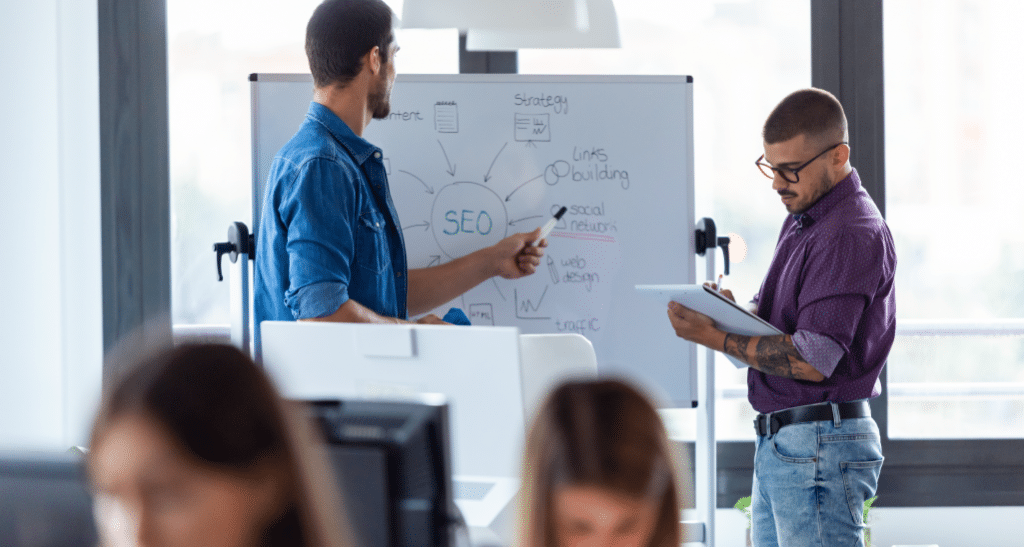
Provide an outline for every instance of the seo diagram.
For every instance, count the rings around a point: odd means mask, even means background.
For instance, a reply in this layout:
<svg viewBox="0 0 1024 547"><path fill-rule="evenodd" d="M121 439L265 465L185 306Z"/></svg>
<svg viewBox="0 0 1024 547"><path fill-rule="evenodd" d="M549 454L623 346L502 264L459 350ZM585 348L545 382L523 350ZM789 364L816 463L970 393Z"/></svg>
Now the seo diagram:
<svg viewBox="0 0 1024 547"><path fill-rule="evenodd" d="M467 100L447 99L431 101L429 106L402 109L403 102L394 99L391 116L379 123L390 188L397 208L411 268L436 266L488 247L517 232L529 232L544 224L563 206L567 210L548 238L548 247L535 274L515 280L495 278L471 290L451 305L462 307L474 325L515 325L538 332L575 332L592 338L605 327L612 282L623 266L621 252L631 198L644 183L631 174L627 153L578 127L572 97L567 94L524 92L498 98L503 108L485 114L467 107Z"/></svg>

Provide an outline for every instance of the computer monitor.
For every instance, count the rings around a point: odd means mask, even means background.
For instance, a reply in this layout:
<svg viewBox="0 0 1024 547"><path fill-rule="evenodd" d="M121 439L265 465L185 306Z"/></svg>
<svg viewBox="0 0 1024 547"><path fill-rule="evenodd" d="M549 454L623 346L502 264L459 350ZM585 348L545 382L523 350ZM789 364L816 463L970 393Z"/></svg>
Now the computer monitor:
<svg viewBox="0 0 1024 547"><path fill-rule="evenodd" d="M453 498L449 442L448 408L442 396L423 403L356 400L322 400L309 403L328 443L327 450L337 477L357 544L369 547L453 547L457 542L460 520Z"/></svg>
<svg viewBox="0 0 1024 547"><path fill-rule="evenodd" d="M91 546L97 544L97 535L93 518L91 498L85 481L81 456L68 453L20 453L0 452L0 545L7 547L70 547Z"/></svg>

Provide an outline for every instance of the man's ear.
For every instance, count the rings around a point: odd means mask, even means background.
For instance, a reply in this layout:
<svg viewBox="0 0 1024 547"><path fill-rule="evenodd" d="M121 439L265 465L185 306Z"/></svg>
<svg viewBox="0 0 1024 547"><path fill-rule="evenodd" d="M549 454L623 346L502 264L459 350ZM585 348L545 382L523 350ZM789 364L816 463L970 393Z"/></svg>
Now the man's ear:
<svg viewBox="0 0 1024 547"><path fill-rule="evenodd" d="M833 161L833 167L839 168L847 164L850 158L850 147L846 143L837 147L834 152Z"/></svg>
<svg viewBox="0 0 1024 547"><path fill-rule="evenodd" d="M381 64L380 50L379 46L374 46L364 57L364 66L368 67L373 75L377 76L380 72L382 63Z"/></svg>

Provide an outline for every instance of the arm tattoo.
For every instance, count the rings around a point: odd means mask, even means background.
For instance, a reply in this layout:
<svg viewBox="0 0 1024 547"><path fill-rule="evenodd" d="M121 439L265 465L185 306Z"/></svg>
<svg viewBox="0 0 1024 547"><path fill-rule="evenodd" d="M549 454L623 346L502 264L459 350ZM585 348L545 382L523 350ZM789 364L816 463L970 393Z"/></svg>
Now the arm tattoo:
<svg viewBox="0 0 1024 547"><path fill-rule="evenodd" d="M727 333L725 337L723 350L726 354L731 355L745 362L747 361L747 348L751 338L750 336L745 336L731 333Z"/></svg>
<svg viewBox="0 0 1024 547"><path fill-rule="evenodd" d="M750 363L755 368L769 374L788 378L801 379L806 379L799 364L805 363L804 358L792 343L785 335L759 337L754 350L754 359L750 359L747 352L752 337L728 333L725 338L723 350L728 354Z"/></svg>
<svg viewBox="0 0 1024 547"><path fill-rule="evenodd" d="M758 368L770 374L791 378L799 378L796 362L803 361L802 357L792 344L786 342L785 336L764 336L757 343L756 352Z"/></svg>

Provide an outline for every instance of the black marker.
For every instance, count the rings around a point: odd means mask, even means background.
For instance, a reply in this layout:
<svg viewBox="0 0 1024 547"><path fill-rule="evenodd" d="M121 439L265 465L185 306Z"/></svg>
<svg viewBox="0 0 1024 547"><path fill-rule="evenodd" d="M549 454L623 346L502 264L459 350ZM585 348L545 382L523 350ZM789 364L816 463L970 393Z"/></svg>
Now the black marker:
<svg viewBox="0 0 1024 547"><path fill-rule="evenodd" d="M544 239L549 235L554 228L557 223L567 211L567 207L564 206L542 227L540 236L537 241Z"/></svg>

